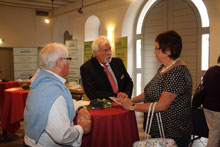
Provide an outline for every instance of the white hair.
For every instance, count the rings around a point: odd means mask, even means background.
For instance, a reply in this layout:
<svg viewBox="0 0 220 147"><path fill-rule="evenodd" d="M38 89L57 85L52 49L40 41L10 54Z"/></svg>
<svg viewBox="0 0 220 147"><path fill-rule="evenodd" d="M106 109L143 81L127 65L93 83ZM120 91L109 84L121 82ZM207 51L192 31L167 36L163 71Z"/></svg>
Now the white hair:
<svg viewBox="0 0 220 147"><path fill-rule="evenodd" d="M102 36L98 37L94 42L93 40L92 47L92 53L97 52L98 54L99 50L99 46L102 45L106 44L107 42L110 46L110 42L109 39L105 36Z"/></svg>
<svg viewBox="0 0 220 147"><path fill-rule="evenodd" d="M59 58L63 58L68 56L68 52L66 46L60 43L50 43L46 45L40 52L40 64L41 68L54 68L56 66L57 62L57 61Z"/></svg>

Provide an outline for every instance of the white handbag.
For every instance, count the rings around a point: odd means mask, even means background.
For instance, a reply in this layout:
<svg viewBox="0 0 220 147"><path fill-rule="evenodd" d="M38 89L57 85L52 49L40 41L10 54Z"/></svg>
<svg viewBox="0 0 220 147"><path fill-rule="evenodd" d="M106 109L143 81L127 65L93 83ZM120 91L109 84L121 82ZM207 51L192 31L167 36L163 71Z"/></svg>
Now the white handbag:
<svg viewBox="0 0 220 147"><path fill-rule="evenodd" d="M149 135L150 131L152 122L155 108L157 102L150 104L147 118L145 132L145 137L146 139L134 142L133 145L133 147L177 147L177 146L174 140L172 139L165 138L163 126L160 112L156 114L159 130L161 138L148 138L151 136ZM151 108L152 108L152 112L151 112ZM151 114L151 118L150 116L150 112ZM152 104L153 105L153 109L152 106Z"/></svg>

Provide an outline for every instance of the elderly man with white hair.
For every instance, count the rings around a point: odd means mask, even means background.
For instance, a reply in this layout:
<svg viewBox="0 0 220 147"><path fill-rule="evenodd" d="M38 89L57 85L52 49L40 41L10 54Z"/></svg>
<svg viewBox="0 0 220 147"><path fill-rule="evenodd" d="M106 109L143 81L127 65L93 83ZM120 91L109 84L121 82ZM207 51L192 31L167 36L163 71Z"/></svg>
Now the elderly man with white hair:
<svg viewBox="0 0 220 147"><path fill-rule="evenodd" d="M91 59L84 63L80 68L80 72L82 80L82 83L86 94L90 100L96 99L98 98L100 99L112 97L126 97L130 98L132 94L133 86L133 82L130 76L127 71L123 62L122 59L118 58L112 57L112 49L111 44L107 37L105 36L100 36L95 40L93 41L92 46L92 51L93 55L92 55Z"/></svg>
<svg viewBox="0 0 220 147"><path fill-rule="evenodd" d="M40 62L41 68L34 76L32 80L31 87L26 103L24 115L24 123L25 135L24 140L25 146L81 146L82 135L90 132L91 128L91 117L86 109L78 109L74 101L74 105L71 94L64 84L65 82L64 77L68 75L69 71L69 66L71 59L68 55L67 48L63 44L55 43L50 43L43 48L40 53ZM78 110L77 125L73 125L73 121Z"/></svg>

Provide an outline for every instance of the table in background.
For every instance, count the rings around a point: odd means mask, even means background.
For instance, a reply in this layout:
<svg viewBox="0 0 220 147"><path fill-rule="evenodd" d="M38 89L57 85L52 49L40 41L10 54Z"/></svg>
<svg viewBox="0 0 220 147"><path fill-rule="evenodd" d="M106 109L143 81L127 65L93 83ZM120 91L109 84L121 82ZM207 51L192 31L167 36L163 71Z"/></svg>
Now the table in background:
<svg viewBox="0 0 220 147"><path fill-rule="evenodd" d="M81 100L84 93L84 90L81 88L73 89L75 88L68 88L71 93L73 99L80 100Z"/></svg>
<svg viewBox="0 0 220 147"><path fill-rule="evenodd" d="M2 106L1 125L2 129L11 135L13 135L17 132L20 127L20 120L22 120L24 116L24 110L28 93L29 93L29 90L22 90L21 87L13 87L15 88L10 88L5 90L4 93L4 102ZM82 92L82 91L74 91L75 92L83 93ZM72 91L73 93L73 89Z"/></svg>
<svg viewBox="0 0 220 147"><path fill-rule="evenodd" d="M24 110L26 102L27 97L29 90L22 90L21 87L18 87L14 88L10 88L5 90L5 97L4 102L2 108L1 126L3 130L4 130L11 135L14 135L18 130L20 126L20 120L24 119L23 118Z"/></svg>
<svg viewBox="0 0 220 147"><path fill-rule="evenodd" d="M10 81L8 82L0 82L0 107L1 109L3 104L4 98L4 90L10 88L14 87L18 87L19 86L19 82L15 81Z"/></svg>
<svg viewBox="0 0 220 147"><path fill-rule="evenodd" d="M135 114L135 113L128 110L123 109L121 106L114 103L114 106L110 108L91 110L89 110L90 113L92 117L92 129L90 134L86 135L83 136L82 145L82 147L132 147L133 142L139 140L138 130L137 125Z"/></svg>

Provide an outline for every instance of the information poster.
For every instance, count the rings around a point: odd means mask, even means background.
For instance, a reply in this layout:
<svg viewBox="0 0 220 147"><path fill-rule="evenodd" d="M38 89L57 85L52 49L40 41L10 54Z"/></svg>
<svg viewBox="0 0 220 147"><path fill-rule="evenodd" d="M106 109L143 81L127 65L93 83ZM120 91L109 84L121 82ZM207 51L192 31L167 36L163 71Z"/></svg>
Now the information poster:
<svg viewBox="0 0 220 147"><path fill-rule="evenodd" d="M79 56L78 41L77 39L73 40L67 40L65 43L69 53L69 57L73 58L72 59L69 67L70 69L69 68L69 73L67 78L68 82L73 81L77 82L78 83L79 83L80 75L80 67Z"/></svg>
<svg viewBox="0 0 220 147"><path fill-rule="evenodd" d="M115 41L115 57L121 58L122 59L125 66L127 69L127 37L123 37L121 38L116 38Z"/></svg>
<svg viewBox="0 0 220 147"><path fill-rule="evenodd" d="M90 41L88 42L84 42L84 62L89 61L87 60L91 59L92 55L92 42L94 41Z"/></svg>
<svg viewBox="0 0 220 147"><path fill-rule="evenodd" d="M16 80L20 79L24 80L28 79L32 76L33 76L36 71L38 67L38 49L36 48L13 48L14 64L14 79Z"/></svg>

